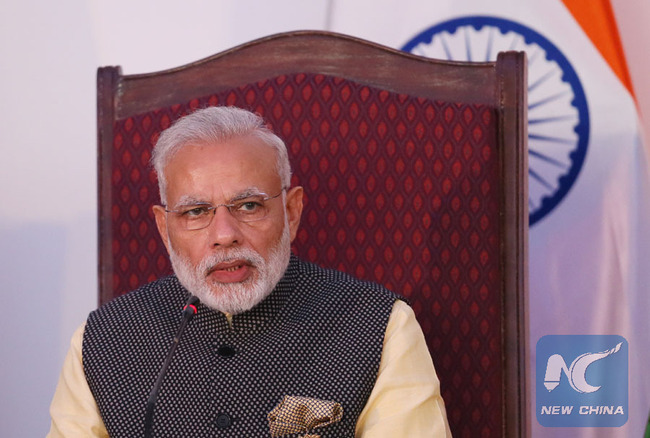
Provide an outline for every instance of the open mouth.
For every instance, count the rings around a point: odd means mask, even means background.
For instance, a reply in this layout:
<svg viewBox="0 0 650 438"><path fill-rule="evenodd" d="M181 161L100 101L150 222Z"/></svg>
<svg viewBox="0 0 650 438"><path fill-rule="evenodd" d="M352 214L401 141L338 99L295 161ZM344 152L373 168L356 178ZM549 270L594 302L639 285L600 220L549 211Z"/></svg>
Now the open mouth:
<svg viewBox="0 0 650 438"><path fill-rule="evenodd" d="M254 268L249 261L242 260L236 260L232 261L219 263L211 267L205 276L213 281L221 283L234 283L246 281L253 274Z"/></svg>

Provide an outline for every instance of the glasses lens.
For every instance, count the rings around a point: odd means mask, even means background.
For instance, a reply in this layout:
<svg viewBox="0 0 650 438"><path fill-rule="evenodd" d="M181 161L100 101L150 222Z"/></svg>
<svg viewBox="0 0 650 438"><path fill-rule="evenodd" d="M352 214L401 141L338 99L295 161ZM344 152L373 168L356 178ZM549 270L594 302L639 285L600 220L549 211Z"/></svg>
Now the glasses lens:
<svg viewBox="0 0 650 438"><path fill-rule="evenodd" d="M207 227L212 219L214 207L207 205L201 205L197 206L193 206L181 209L179 212L179 218L184 227L189 230L195 230Z"/></svg>
<svg viewBox="0 0 650 438"><path fill-rule="evenodd" d="M248 222L257 221L265 218L268 212L267 199L263 196L252 196L235 202L231 204L230 211L233 216L238 220L242 222Z"/></svg>

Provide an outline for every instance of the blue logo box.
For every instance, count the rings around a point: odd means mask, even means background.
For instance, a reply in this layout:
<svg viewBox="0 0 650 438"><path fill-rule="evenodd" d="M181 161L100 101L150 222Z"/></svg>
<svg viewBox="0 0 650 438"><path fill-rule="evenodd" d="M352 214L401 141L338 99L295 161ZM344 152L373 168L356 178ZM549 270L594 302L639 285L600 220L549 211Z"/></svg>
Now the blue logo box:
<svg viewBox="0 0 650 438"><path fill-rule="evenodd" d="M539 339L536 348L536 414L538 422L544 427L619 427L625 424L628 418L628 342L620 335L548 335Z"/></svg>

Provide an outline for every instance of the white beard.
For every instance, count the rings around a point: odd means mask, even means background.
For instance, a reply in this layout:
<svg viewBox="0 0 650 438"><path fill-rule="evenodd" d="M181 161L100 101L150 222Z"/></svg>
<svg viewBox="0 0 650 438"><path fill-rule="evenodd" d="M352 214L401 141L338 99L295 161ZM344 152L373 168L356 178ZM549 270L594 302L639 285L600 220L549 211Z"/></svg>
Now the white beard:
<svg viewBox="0 0 650 438"><path fill-rule="evenodd" d="M207 256L194 268L188 259L177 254L170 245L170 258L174 272L182 285L205 305L211 309L230 314L237 314L251 309L265 299L273 290L284 274L288 266L291 252L291 241L288 223L286 219L282 235L275 247L270 250L268 261L253 249L241 248L225 249ZM208 280L207 275L211 268L217 264L241 259L246 260L256 271L255 275L242 282L236 283L222 283Z"/></svg>

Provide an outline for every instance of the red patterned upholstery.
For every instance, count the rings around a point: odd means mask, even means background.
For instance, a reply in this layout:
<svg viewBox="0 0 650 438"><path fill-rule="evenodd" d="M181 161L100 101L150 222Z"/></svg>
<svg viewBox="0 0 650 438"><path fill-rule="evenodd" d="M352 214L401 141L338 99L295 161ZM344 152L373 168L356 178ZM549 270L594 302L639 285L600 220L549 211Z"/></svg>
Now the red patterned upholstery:
<svg viewBox="0 0 650 438"><path fill-rule="evenodd" d="M514 347L506 337L508 304L503 288L512 272L504 257L509 224L503 220L506 192L503 166L502 111L490 103L441 100L386 89L341 76L298 72L277 74L229 86L163 106L154 101L147 110L101 122L111 130L111 148L100 151L100 170L100 197L110 180L110 199L102 199L100 237L110 235L110 253L101 237L102 302L170 272L167 255L156 230L150 206L159 202L156 179L148 163L156 137L176 119L196 109L212 105L234 105L260 113L287 144L294 173L293 184L305 187L306 203L294 250L302 258L384 284L409 299L424 331L437 368L454 436L487 437L525 433L526 419L517 417L517 429L512 429L506 384L509 375L503 355ZM522 373L517 384L525 385ZM518 189L523 199L525 185Z"/></svg>

